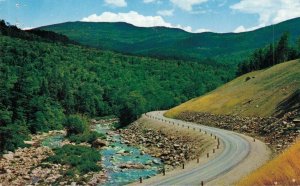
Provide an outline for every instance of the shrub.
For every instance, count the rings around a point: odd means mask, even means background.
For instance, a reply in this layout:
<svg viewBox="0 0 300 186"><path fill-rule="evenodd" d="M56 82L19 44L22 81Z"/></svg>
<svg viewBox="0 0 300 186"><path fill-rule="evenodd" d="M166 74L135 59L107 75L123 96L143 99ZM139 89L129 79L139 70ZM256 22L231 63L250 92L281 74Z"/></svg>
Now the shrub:
<svg viewBox="0 0 300 186"><path fill-rule="evenodd" d="M63 125L66 129L67 131L67 135L70 136L72 135L83 134L86 130L87 132L88 126L87 122L88 123L86 119L78 115L70 115L72 116L68 116L63 123Z"/></svg>
<svg viewBox="0 0 300 186"><path fill-rule="evenodd" d="M25 147L24 140L28 139L28 135L29 133L28 129L22 122L18 122L7 126L1 127L0 128L0 154L3 153L4 150L13 151L18 147Z"/></svg>
<svg viewBox="0 0 300 186"><path fill-rule="evenodd" d="M67 138L72 142L76 143L77 144L81 143L86 142L90 144L98 138L100 138L104 139L106 135L98 133L94 131L90 131L88 132L83 133L85 134L72 135Z"/></svg>
<svg viewBox="0 0 300 186"><path fill-rule="evenodd" d="M73 145L65 145L61 148L54 149L55 155L49 157L44 161L47 161L56 164L69 165L71 166L71 170L70 170L65 174L72 175L73 175L74 172L78 172L80 174L85 174L89 172L95 172L101 170L101 167L97 165L97 163L101 158L100 153L96 150L92 148L83 146Z"/></svg>

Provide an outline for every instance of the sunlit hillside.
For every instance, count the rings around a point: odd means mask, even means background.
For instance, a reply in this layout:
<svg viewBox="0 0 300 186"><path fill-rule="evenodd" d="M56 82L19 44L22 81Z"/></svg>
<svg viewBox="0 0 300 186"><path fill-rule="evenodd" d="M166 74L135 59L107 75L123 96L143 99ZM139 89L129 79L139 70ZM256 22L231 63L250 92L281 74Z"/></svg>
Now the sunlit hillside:
<svg viewBox="0 0 300 186"><path fill-rule="evenodd" d="M216 114L239 114L245 116L268 116L285 109L284 105L295 105L300 103L292 99L297 98L297 94L299 94L300 82L300 60L293 60L295 61L286 62L267 69L253 72L244 75L207 94L201 97L193 99L174 108L167 112L166 116L171 117L175 117L180 113L185 111L204 112L208 112Z"/></svg>

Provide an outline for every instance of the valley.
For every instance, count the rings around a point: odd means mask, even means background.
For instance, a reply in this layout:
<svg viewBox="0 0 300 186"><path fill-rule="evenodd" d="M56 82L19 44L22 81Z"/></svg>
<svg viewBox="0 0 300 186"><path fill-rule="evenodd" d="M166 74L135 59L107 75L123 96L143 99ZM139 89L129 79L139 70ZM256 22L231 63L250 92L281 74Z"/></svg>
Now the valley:
<svg viewBox="0 0 300 186"><path fill-rule="evenodd" d="M300 18L295 18L251 31L238 33L192 33L176 28L169 28L161 26L147 27L138 27L124 22L67 22L23 30L0 19L0 186L21 185L113 185L253 185L298 185L300 169L297 157L299 153L300 119L300 34L299 26Z"/></svg>

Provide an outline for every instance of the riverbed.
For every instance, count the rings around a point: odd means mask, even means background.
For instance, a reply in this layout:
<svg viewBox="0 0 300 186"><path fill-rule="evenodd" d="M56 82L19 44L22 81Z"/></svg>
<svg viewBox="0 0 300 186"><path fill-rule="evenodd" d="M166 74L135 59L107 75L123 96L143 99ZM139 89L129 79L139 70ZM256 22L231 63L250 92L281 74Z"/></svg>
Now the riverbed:
<svg viewBox="0 0 300 186"><path fill-rule="evenodd" d="M102 166L108 177L107 181L104 185L110 186L123 185L138 181L142 177L143 179L152 177L156 175L161 172L163 165L160 159L156 158L144 153L135 147L129 146L123 143L122 139L119 134L107 127L103 127L100 125L96 125L94 129L96 131L99 133L109 133L106 140L110 142L108 146L98 151L100 152L102 159ZM65 139L63 135L55 135L45 139L42 143L42 145L51 147L52 148L57 148L61 146L61 142ZM138 165L138 168L135 167L131 168L124 168L124 165Z"/></svg>

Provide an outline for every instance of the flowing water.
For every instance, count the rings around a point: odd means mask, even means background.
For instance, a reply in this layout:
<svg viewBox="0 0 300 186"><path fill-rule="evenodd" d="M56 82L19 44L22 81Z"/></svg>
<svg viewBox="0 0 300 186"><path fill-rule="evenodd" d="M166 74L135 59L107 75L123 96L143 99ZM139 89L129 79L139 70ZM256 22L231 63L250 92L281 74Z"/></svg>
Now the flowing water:
<svg viewBox="0 0 300 186"><path fill-rule="evenodd" d="M102 155L102 159L103 169L106 171L109 178L105 185L110 185L114 186L127 184L133 182L138 181L141 176L143 179L151 177L159 173L163 165L160 160L151 156L147 154L143 154L140 150L136 148L122 143L121 137L117 134L114 134L106 137L112 142L108 146L98 152ZM47 146L54 148L60 147L64 137L63 135L57 135L46 138L42 143L42 145ZM122 169L118 167L124 164L141 164L146 168L142 169ZM96 125L95 130L99 133L105 133L111 130L100 125Z"/></svg>

